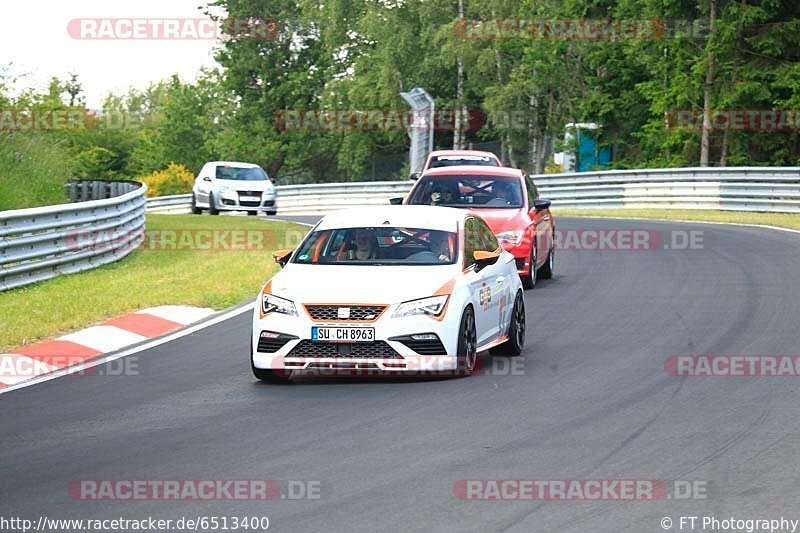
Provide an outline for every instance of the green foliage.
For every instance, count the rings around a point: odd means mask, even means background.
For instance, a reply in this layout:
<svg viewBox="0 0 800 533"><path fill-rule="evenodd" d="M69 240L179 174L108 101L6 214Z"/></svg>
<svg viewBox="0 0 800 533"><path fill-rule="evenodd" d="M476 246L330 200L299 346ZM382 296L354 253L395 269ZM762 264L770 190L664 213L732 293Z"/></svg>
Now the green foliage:
<svg viewBox="0 0 800 533"><path fill-rule="evenodd" d="M33 207L41 205L65 203L67 199L64 184L72 178L72 167L68 149L64 143L42 135L22 133L0 132L0 211Z"/></svg>
<svg viewBox="0 0 800 533"><path fill-rule="evenodd" d="M405 131L361 131L331 128L285 129L273 118L285 111L407 110L399 93L420 85L435 97L437 110L480 109L489 119L479 131L467 131L466 144L499 140L504 162L537 171L551 168L552 152L562 147L567 122L594 122L602 125L597 141L613 148L615 167L697 166L701 159L701 133L697 128L675 129L666 119L684 109L701 115L705 104L711 110L800 110L800 3L793 0L420 0L330 0L214 0L232 18L267 18L277 21L281 28L274 39L227 39L220 42L216 53L221 69L204 72L191 84L174 77L122 95L109 95L97 117L85 130L34 133L36 150L56 151L65 158L57 176L68 172L78 178L113 179L148 175L176 162L195 174L207 160L243 160L257 163L284 183L401 178L409 140ZM654 35L633 39L510 38L465 38L459 22L459 4L466 20L519 19L628 19L657 21ZM717 130L709 131L709 160L712 165L797 165L800 160L800 138L795 131ZM45 91L26 90L12 99L7 93L8 73L0 68L0 107L70 110L83 105L83 86L77 76L53 79ZM453 147L453 131L436 130L435 147ZM463 92L458 95L459 63L463 66Z"/></svg>

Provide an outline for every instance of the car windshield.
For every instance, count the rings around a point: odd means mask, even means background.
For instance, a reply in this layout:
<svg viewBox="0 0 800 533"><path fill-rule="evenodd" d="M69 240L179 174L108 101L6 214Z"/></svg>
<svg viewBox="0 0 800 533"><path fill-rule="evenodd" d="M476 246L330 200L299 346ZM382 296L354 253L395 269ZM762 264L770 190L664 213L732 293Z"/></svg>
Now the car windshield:
<svg viewBox="0 0 800 533"><path fill-rule="evenodd" d="M419 228L389 227L356 227L314 231L303 242L294 257L293 262L304 264L374 265L379 264L412 266L453 264L457 258L457 233Z"/></svg>
<svg viewBox="0 0 800 533"><path fill-rule="evenodd" d="M416 205L436 205L452 207L485 208L519 208L523 206L522 186L519 179L472 175L466 176L448 176L426 177L422 178L414 190L408 203Z"/></svg>
<svg viewBox="0 0 800 533"><path fill-rule="evenodd" d="M449 155L447 156L437 156L432 159L428 168L436 168L454 166L472 165L485 166L491 166L495 167L499 166L497 160L491 157L487 156L460 155L458 156Z"/></svg>
<svg viewBox="0 0 800 533"><path fill-rule="evenodd" d="M223 166L216 166L216 178L226 180L253 181L262 181L270 179L261 167L245 167Z"/></svg>

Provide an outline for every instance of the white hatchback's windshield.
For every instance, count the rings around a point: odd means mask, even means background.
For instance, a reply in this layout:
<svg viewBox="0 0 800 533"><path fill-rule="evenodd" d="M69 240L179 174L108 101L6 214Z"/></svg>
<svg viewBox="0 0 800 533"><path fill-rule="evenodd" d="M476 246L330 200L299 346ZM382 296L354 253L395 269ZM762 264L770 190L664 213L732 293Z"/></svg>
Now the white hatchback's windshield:
<svg viewBox="0 0 800 533"><path fill-rule="evenodd" d="M260 167L245 167L223 166L217 166L216 171L216 178L226 180L251 181L263 181L268 180L267 174Z"/></svg>
<svg viewBox="0 0 800 533"><path fill-rule="evenodd" d="M301 245L293 261L304 264L328 264L369 265L382 264L414 266L451 264L455 262L457 254L457 233L428 229L396 227L359 227L323 230L312 232Z"/></svg>

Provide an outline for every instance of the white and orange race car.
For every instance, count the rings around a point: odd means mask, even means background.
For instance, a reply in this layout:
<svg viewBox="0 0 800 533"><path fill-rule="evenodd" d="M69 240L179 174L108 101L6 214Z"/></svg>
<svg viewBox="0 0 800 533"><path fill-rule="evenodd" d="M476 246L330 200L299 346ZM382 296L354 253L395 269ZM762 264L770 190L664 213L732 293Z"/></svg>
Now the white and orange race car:
<svg viewBox="0 0 800 533"><path fill-rule="evenodd" d="M520 355L525 340L525 311L522 288L513 255L501 248L493 232L480 217L460 209L425 206L384 206L340 211L327 215L310 231L297 249L274 252L273 257L284 268L265 284L257 299L252 321L251 362L254 375L264 381L285 381L295 372L316 369L389 373L410 373L441 372L468 375L474 370L478 352L488 349L494 354Z"/></svg>

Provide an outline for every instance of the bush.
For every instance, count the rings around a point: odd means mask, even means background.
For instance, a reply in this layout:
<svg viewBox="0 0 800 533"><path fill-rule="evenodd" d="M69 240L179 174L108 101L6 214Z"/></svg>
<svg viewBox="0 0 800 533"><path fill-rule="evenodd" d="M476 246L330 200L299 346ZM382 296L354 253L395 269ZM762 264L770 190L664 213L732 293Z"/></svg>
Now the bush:
<svg viewBox="0 0 800 533"><path fill-rule="evenodd" d="M187 167L181 164L169 163L165 170L156 171L146 176L138 178L138 181L142 182L148 187L147 196L151 197L190 193L194 183L194 176Z"/></svg>

